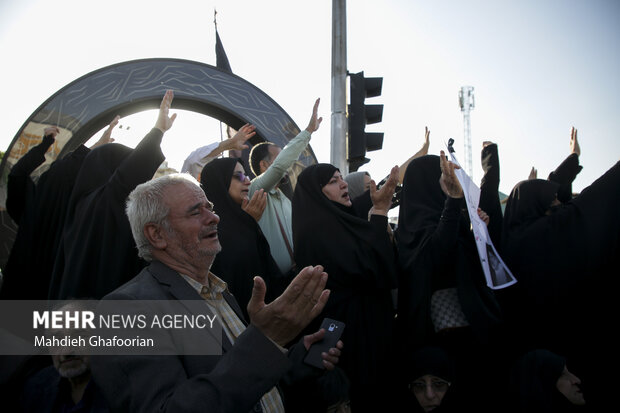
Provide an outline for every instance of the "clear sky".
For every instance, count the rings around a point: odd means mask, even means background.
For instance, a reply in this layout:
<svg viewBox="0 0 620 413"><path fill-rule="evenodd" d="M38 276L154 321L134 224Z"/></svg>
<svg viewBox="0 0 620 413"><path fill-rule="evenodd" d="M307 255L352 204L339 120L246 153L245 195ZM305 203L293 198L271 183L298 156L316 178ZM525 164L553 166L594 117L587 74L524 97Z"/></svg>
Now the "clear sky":
<svg viewBox="0 0 620 413"><path fill-rule="evenodd" d="M578 128L584 169L574 183L574 191L583 189L620 159L620 3L616 0L433 0L349 0L347 6L348 70L384 78L382 95L367 102L384 104L383 121L367 130L385 132L383 150L368 153L371 162L361 167L378 180L386 175L392 165L400 164L421 147L425 125L431 130L431 153L438 154L450 136L456 140L457 157L463 162L463 122L457 99L460 86L474 86L476 106L471 115L475 183L480 181L479 151L483 140L498 142L501 161L501 191L507 194L518 180L526 179L532 165L544 179L568 154L570 126ZM6 150L23 123L48 97L77 78L107 65L134 59L164 57L189 59L215 65L213 10L218 10L218 28L234 73L257 86L282 106L303 130L307 124L315 98L321 97L320 115L325 118L319 131L313 135L311 145L319 162L330 162L331 1L251 0L134 0L95 2L72 0L0 0L0 78L4 84L0 107L0 149ZM162 146L170 166L180 170L184 158L198 146L220 139L220 123L190 112L180 112L172 130L167 133ZM120 122L126 127L115 134L117 141L133 147L155 122L155 112L132 116Z"/></svg>

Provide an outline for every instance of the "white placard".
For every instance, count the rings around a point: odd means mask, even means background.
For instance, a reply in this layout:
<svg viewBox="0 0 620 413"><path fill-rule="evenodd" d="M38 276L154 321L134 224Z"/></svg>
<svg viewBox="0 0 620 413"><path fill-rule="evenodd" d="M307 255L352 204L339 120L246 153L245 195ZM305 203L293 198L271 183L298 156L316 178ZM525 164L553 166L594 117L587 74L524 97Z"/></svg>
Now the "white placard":
<svg viewBox="0 0 620 413"><path fill-rule="evenodd" d="M480 195L480 190L461 167L454 170L463 190L475 240L481 263L485 276L488 287L492 289L499 289L507 287L517 282L516 278L512 274L499 255L493 244L488 232L487 226L480 218L477 212ZM452 162L460 167L460 165L454 154L446 144Z"/></svg>

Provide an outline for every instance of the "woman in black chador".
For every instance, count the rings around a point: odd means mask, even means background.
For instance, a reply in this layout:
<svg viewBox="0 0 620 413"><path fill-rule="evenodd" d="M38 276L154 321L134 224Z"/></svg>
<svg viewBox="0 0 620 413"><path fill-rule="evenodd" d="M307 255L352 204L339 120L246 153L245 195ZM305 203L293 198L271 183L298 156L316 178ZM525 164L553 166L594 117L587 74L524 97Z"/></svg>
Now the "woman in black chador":
<svg viewBox="0 0 620 413"><path fill-rule="evenodd" d="M508 413L555 413L584 412L589 411L581 389L581 380L569 370L566 359L559 355L545 349L535 349L519 357L515 362L511 372L509 385L511 397L506 405L510 407Z"/></svg>
<svg viewBox="0 0 620 413"><path fill-rule="evenodd" d="M387 182L379 191L371 184L371 197L374 205L370 212L370 220L359 218L354 212L348 194L348 186L335 166L328 164L320 164L307 167L299 176L292 203L292 213L295 260L299 268L311 265L322 265L328 274L327 287L331 292L323 313L315 319L315 324L307 328L314 330L325 316L346 323L342 339L347 347L340 360L340 366L346 373L351 383L351 407L353 411L387 411L393 389L390 383L395 360L392 353L392 340L394 312L391 291L396 285L395 251L387 230L387 215L396 184L398 168L393 169Z"/></svg>
<svg viewBox="0 0 620 413"><path fill-rule="evenodd" d="M212 161L203 168L201 175L201 183L208 200L214 204L214 209L220 218L218 226L218 236L222 249L217 255L210 270L227 283L230 291L235 297L248 321L247 306L252 293L254 276L260 276L266 281L268 300L279 296L287 284L271 254L270 247L257 222L265 206L257 211L250 209L259 198L264 197L262 189L256 192L253 197L255 202L250 204L247 195L250 182L240 158L220 158ZM250 214L259 214L255 218Z"/></svg>
<svg viewBox="0 0 620 413"><path fill-rule="evenodd" d="M441 156L429 155L415 159L410 163L404 178L398 225L396 233L400 269L398 303L398 328L403 354L411 353L414 349L430 345L439 346L448 352L455 361L456 380L463 384L463 393L457 396L466 407L475 406L478 412L493 405L493 392L488 384L485 393L491 392L491 397L480 399L478 387L481 381L494 383L498 374L502 374L498 344L501 321L501 314L492 290L487 287L466 208L463 191L454 171L455 165L448 161L442 151ZM488 216L479 209L479 216L488 224Z"/></svg>
<svg viewBox="0 0 620 413"><path fill-rule="evenodd" d="M92 150L85 158L78 174L69 201L62 236L54 265L48 298L54 300L75 297L101 298L135 276L147 264L137 253L129 222L125 214L125 201L131 191L138 185L151 179L165 158L160 147L164 133L172 127L177 114L168 115L174 93L169 89L162 100L155 126L134 149L117 143L110 143Z"/></svg>
<svg viewBox="0 0 620 413"><path fill-rule="evenodd" d="M558 200L559 186L553 182L542 180L529 180L518 183L511 193L505 211L503 234L504 259L519 282L501 293L500 297L511 331L515 332L513 340L521 351L542 347L566 356L571 362L576 374L584 380L584 392L590 406L603 406L606 399L610 401L614 392L616 371L619 367L616 357L609 357L617 352L619 341L614 327L617 323L618 282L620 275L618 260L620 253L620 161L577 196L564 203Z"/></svg>

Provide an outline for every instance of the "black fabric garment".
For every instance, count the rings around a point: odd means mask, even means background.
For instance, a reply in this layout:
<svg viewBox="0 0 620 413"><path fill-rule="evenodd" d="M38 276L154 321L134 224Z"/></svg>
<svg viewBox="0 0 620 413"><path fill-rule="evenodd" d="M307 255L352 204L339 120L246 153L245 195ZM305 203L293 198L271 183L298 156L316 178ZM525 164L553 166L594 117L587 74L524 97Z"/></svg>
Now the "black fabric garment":
<svg viewBox="0 0 620 413"><path fill-rule="evenodd" d="M617 299L620 272L617 259L620 254L620 162L567 203L550 208L553 191L558 189L557 184L537 180L520 182L511 192L505 213L504 228L504 259L519 282L501 293L500 297L517 344L522 351L540 347L565 355L575 366L575 372L584 382L584 393L588 401L603 406L613 398L615 380L611 372L618 370L619 364L611 355L615 353L620 342L612 326L617 322L615 306Z"/></svg>
<svg viewBox="0 0 620 413"><path fill-rule="evenodd" d="M53 135L45 135L40 144L38 144L21 157L17 163L12 167L9 173L7 183L7 191L6 208L9 215L17 225L20 225L21 219L26 210L31 203L35 190L35 184L30 176L35 169L45 162L45 154L49 148L55 141Z"/></svg>
<svg viewBox="0 0 620 413"><path fill-rule="evenodd" d="M279 182L278 187L282 192L289 200L292 200L294 190L290 177L286 173Z"/></svg>
<svg viewBox="0 0 620 413"><path fill-rule="evenodd" d="M529 413L545 413L576 412L585 411L586 407L573 405L557 388L556 384L567 364L566 359L559 355L544 349L536 349L525 354L516 360L512 369L510 379L512 402L505 405L514 407L510 412Z"/></svg>
<svg viewBox="0 0 620 413"><path fill-rule="evenodd" d="M0 299L31 299L42 300L47 299L50 281L65 219L70 196L79 170L90 149L81 145L76 149L66 156L53 162L48 170L41 175L36 185L29 191L31 195L26 204L25 212L20 223L14 244L3 273L5 277L4 282L0 295Z"/></svg>
<svg viewBox="0 0 620 413"><path fill-rule="evenodd" d="M248 321L247 305L251 297L254 277L259 275L265 280L267 287L267 302L280 295L286 286L286 282L271 254L269 245L258 224L253 217L246 213L231 197L228 191L236 164L243 164L240 158L220 158L212 161L205 166L201 174L201 183L207 197L214 205L215 210L220 219L218 226L218 237L223 250L217 255L210 270L227 283L229 291L233 294L243 311L245 317Z"/></svg>
<svg viewBox="0 0 620 413"><path fill-rule="evenodd" d="M368 213L373 206L369 190L362 192L362 194L355 198L351 198L353 205L352 205L356 215L361 218L366 220L368 217Z"/></svg>
<svg viewBox="0 0 620 413"><path fill-rule="evenodd" d="M398 298L398 329L400 336L401 351L405 354L421 347L435 345L443 348L454 359L457 381L462 384L458 398L468 408L475 408L479 411L492 411L500 396L497 389L486 389L492 395L482 400L478 397L477 383L502 374L501 333L502 318L500 309L492 290L487 287L471 227L464 200L446 197L439 184L441 173L439 156L427 155L415 159L409 164L404 178L398 225L396 232L400 272ZM452 330L436 332L431 319L431 299L436 290L456 288L458 300L469 326Z"/></svg>
<svg viewBox="0 0 620 413"><path fill-rule="evenodd" d="M503 224L506 235L507 241L527 228L529 225L545 215L547 211L551 208L551 204L556 198L559 185L555 182L538 179L531 179L533 180L522 181L514 187L507 201L505 217Z"/></svg>
<svg viewBox="0 0 620 413"><path fill-rule="evenodd" d="M20 412L20 395L28 378L34 374L52 363L51 357L47 354L31 355L3 355L0 355L0 399L2 402L2 411L11 412ZM27 348L32 344L20 337L16 336L4 329L0 329L0 341L4 349L17 350Z"/></svg>
<svg viewBox="0 0 620 413"><path fill-rule="evenodd" d="M576 316L582 311L578 307L579 279L585 280L588 275L588 262L585 252L586 245L580 241L588 230L580 217L587 218L570 204L552 208L551 203L555 200L560 187L557 183L540 179L521 181L512 190L506 205L503 233L504 260L519 281L514 285L498 293L512 335L516 354L539 347L543 347L570 354L566 347L558 348L563 343L574 320L566 311ZM563 304L570 304L566 309Z"/></svg>
<svg viewBox="0 0 620 413"><path fill-rule="evenodd" d="M353 411L380 411L388 406L384 403L392 402L390 382L393 375L388 373L394 360L391 358L394 314L390 290L396 286L395 251L387 232L387 217L373 215L370 221L355 216L352 208L329 200L322 192L322 188L338 169L328 163L308 166L299 176L292 203L293 237L296 262L300 268L310 265L322 265L328 274L327 287L331 293L323 312L306 331L316 331L324 316L346 323L342 339L347 349L342 354L339 365L347 374L351 383L351 402Z"/></svg>
<svg viewBox="0 0 620 413"><path fill-rule="evenodd" d="M433 375L439 377L448 382L452 383L454 380L454 369L451 361L447 353L439 347L428 346L411 353L406 363L407 369L408 381L411 382L425 375Z"/></svg>
<svg viewBox="0 0 620 413"><path fill-rule="evenodd" d="M88 383L81 400L77 403L73 403L71 396L71 389L68 380L60 376L54 366L48 366L35 374L26 382L21 397L21 411L25 413L108 413L110 410L101 392L91 379Z"/></svg>
<svg viewBox="0 0 620 413"><path fill-rule="evenodd" d="M493 143L483 147L481 154L481 161L484 174L480 186L480 191L479 208L483 210L489 217L488 231L492 241L497 250L501 253L501 235L503 219L503 215L499 195L500 172L499 157L497 144Z"/></svg>
<svg viewBox="0 0 620 413"><path fill-rule="evenodd" d="M49 298L54 299L64 299L74 297L100 298L133 277L146 263L138 257L128 220L125 214L125 201L130 192L138 185L151 179L164 159L160 146L163 134L159 129L153 128L134 149L115 143L103 145L91 151L84 161L70 199L62 242L55 264Z"/></svg>
<svg viewBox="0 0 620 413"><path fill-rule="evenodd" d="M438 156L428 155L413 160L408 167L404 179L398 225L396 234L401 272L399 283L399 318L407 327L406 346L418 347L430 344L434 331L430 318L430 299L435 290L456 287L460 304L469 324L482 342L486 341L491 330L498 326L501 320L499 308L492 291L487 287L467 214L464 210L464 200L446 197L439 184L441 173Z"/></svg>
<svg viewBox="0 0 620 413"><path fill-rule="evenodd" d="M285 412L306 413L324 413L328 411L342 411L334 409L334 406L349 403L350 383L348 378L342 369L337 366L332 370L322 372L318 378L312 378L305 381L294 386L283 386Z"/></svg>
<svg viewBox="0 0 620 413"><path fill-rule="evenodd" d="M576 153L572 153L549 175L548 180L559 184L557 198L562 202L568 202L572 197L572 183L583 167L579 165L579 157Z"/></svg>

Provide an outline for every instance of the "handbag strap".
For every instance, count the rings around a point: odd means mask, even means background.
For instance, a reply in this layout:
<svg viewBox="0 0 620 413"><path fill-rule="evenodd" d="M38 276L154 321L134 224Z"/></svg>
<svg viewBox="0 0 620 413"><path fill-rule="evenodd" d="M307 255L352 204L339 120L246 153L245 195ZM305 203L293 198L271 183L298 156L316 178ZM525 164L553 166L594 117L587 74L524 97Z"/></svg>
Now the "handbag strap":
<svg viewBox="0 0 620 413"><path fill-rule="evenodd" d="M279 216L276 210L275 212L276 218L278 222L279 227L286 245L287 249L291 259L294 267L295 265L294 254L287 235L282 224Z"/></svg>

